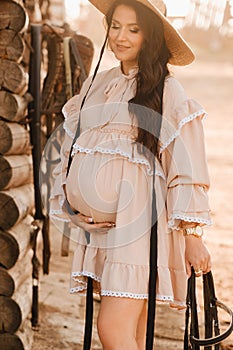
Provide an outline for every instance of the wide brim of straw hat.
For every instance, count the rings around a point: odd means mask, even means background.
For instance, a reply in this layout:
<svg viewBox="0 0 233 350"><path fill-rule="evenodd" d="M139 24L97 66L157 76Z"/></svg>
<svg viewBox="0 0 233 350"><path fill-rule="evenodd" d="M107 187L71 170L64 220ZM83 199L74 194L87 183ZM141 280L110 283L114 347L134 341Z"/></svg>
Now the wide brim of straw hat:
<svg viewBox="0 0 233 350"><path fill-rule="evenodd" d="M154 12L158 17L162 20L164 28L164 35L167 46L171 54L169 61L170 64L179 66L183 66L192 63L195 57L194 54L189 46L176 29L172 25L159 9L162 9L164 5L163 1L159 0L155 1L159 4L157 6L152 4L149 0L134 0L144 5ZM112 5L116 0L89 0L95 7L105 15L106 15L108 11Z"/></svg>

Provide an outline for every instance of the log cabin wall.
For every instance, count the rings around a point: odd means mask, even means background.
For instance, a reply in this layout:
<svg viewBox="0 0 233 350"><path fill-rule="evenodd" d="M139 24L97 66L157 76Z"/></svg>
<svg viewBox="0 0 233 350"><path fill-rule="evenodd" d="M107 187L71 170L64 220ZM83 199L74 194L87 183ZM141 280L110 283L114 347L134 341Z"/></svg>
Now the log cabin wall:
<svg viewBox="0 0 233 350"><path fill-rule="evenodd" d="M44 14L55 14L57 21L63 22L64 6L63 1L45 1L40 3L36 0L15 1L11 0L0 0L0 7L0 170L1 174L0 179L0 346L1 350L19 349L30 350L33 340L33 333L31 323L32 297L32 264L33 252L31 243L32 241L34 220L33 216L35 208L32 159L29 128L27 121L27 111L28 105L32 98L27 92L29 78L28 71L30 52L30 22L38 19L38 6L43 5ZM47 5L49 12L45 9Z"/></svg>
<svg viewBox="0 0 233 350"><path fill-rule="evenodd" d="M31 98L27 93L28 85L28 74L23 61L25 50L25 34L28 28L28 13L21 3L9 0L1 0L0 5L0 116L0 210L0 341L0 349L4 350L11 349L22 349L29 350L32 344L33 334L31 327L30 317L32 300L32 266L31 262L32 256L32 250L30 245L32 217L34 206L32 163L29 129L25 121L28 103Z"/></svg>
<svg viewBox="0 0 233 350"><path fill-rule="evenodd" d="M24 67L23 60L25 49L25 43L24 36L28 27L28 15L21 3L8 0L1 0L0 5L0 115L0 170L1 174L0 181L0 301L0 348L5 350L10 349L30 349L32 342L33 336L30 324L32 277L31 267L32 251L30 245L32 216L34 205L31 149L29 131L27 126L24 122L27 111L27 106L31 97L27 94L28 84L28 74Z"/></svg>

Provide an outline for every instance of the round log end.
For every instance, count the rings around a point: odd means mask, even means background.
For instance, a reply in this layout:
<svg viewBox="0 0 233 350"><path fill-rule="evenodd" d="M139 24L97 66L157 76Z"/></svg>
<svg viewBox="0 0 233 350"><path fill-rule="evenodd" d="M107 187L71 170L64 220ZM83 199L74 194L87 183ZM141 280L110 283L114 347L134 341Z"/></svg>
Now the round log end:
<svg viewBox="0 0 233 350"><path fill-rule="evenodd" d="M16 332L20 326L22 320L22 316L20 308L18 304L12 299L8 297L2 296L0 296L0 333L6 332L8 333L12 333L12 334Z"/></svg>
<svg viewBox="0 0 233 350"><path fill-rule="evenodd" d="M12 134L10 129L6 123L2 121L0 121L0 154L4 154L7 153L10 149L12 145Z"/></svg>
<svg viewBox="0 0 233 350"><path fill-rule="evenodd" d="M9 92L2 90L4 91L0 91L0 116L6 120L13 121L14 121L14 116L17 112L18 106L17 107L17 102L15 98L15 95ZM1 34L1 30L0 32Z"/></svg>
<svg viewBox="0 0 233 350"><path fill-rule="evenodd" d="M20 94L21 93L26 92L26 88L28 81L28 74L26 73L21 65L15 62L5 59L1 59L0 57L0 70L1 86L7 90L16 94Z"/></svg>
<svg viewBox="0 0 233 350"><path fill-rule="evenodd" d="M0 349L3 350L24 350L24 347L22 342L18 336L13 334L5 333L1 334L0 335Z"/></svg>
<svg viewBox="0 0 233 350"><path fill-rule="evenodd" d="M14 266L18 258L19 254L19 246L16 240L12 235L7 232L1 231L0 229L0 264L7 269L9 269Z"/></svg>
<svg viewBox="0 0 233 350"><path fill-rule="evenodd" d="M13 198L3 192L0 192L0 228L4 230L8 230L10 228L15 225L19 217L19 211L17 206Z"/></svg>
<svg viewBox="0 0 233 350"><path fill-rule="evenodd" d="M26 25L27 17L25 9L21 6L21 4L14 1L8 0L1 0L0 3L0 14L1 20L0 25L0 29L3 29L8 28L18 32L22 31Z"/></svg>
<svg viewBox="0 0 233 350"><path fill-rule="evenodd" d="M5 296L10 297L13 295L15 287L14 281L12 277L10 275L5 268L1 267L0 268L0 296Z"/></svg>
<svg viewBox="0 0 233 350"><path fill-rule="evenodd" d="M24 49L24 42L21 35L10 29L6 29L4 30L0 30L0 57L6 59L14 61L19 62L22 60Z"/></svg>
<svg viewBox="0 0 233 350"><path fill-rule="evenodd" d="M12 177L12 170L11 166L7 160L7 159L2 156L0 156L0 190L4 189L7 186L10 181Z"/></svg>

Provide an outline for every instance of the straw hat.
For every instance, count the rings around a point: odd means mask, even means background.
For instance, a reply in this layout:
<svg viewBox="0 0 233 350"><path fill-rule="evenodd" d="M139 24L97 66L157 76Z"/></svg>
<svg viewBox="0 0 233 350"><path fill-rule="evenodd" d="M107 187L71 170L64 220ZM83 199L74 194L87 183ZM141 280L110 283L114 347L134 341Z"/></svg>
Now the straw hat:
<svg viewBox="0 0 233 350"><path fill-rule="evenodd" d="M191 49L175 28L171 24L165 16L166 8L165 3L161 0L151 0L153 1L145 0L134 0L146 6L151 10L162 20L164 28L164 34L167 46L171 54L171 58L169 59L169 63L173 65L183 66L191 63L195 58L194 54ZM89 0L93 5L105 15L106 15L109 9L116 0Z"/></svg>

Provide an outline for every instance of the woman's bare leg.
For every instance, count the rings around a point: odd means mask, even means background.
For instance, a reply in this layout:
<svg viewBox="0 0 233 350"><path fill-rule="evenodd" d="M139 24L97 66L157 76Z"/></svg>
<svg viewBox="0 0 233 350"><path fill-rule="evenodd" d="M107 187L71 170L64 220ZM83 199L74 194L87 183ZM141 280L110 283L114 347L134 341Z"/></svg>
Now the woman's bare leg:
<svg viewBox="0 0 233 350"><path fill-rule="evenodd" d="M144 303L142 311L140 315L137 327L136 335L136 339L138 347L138 350L144 350L146 345L146 339L147 321L147 300L144 300Z"/></svg>
<svg viewBox="0 0 233 350"><path fill-rule="evenodd" d="M137 336L138 324L144 308L145 300L140 300L121 297L102 297L101 302L99 314L97 322L98 331L101 342L104 350L139 350L137 342ZM141 340L141 331L138 335Z"/></svg>

